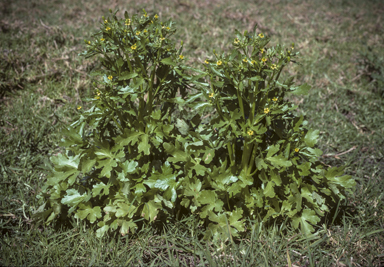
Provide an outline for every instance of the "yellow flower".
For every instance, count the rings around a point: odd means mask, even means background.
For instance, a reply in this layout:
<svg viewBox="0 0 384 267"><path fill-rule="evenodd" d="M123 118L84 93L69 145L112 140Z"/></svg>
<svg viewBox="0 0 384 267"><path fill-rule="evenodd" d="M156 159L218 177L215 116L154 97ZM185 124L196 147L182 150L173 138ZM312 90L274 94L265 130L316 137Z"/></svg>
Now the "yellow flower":
<svg viewBox="0 0 384 267"><path fill-rule="evenodd" d="M91 43L89 40L88 42L89 46Z"/></svg>
<svg viewBox="0 0 384 267"><path fill-rule="evenodd" d="M79 110L83 107L79 106L78 105L77 110Z"/></svg>
<svg viewBox="0 0 384 267"><path fill-rule="evenodd" d="M209 96L211 99L214 95L214 93L210 93Z"/></svg>
<svg viewBox="0 0 384 267"><path fill-rule="evenodd" d="M183 55L179 55L180 60L181 59L184 59L184 56Z"/></svg>
<svg viewBox="0 0 384 267"><path fill-rule="evenodd" d="M208 60L206 59L204 62L205 64L209 64Z"/></svg>
<svg viewBox="0 0 384 267"><path fill-rule="evenodd" d="M262 53L264 53L265 49L264 51L264 48L261 48L260 51Z"/></svg>
<svg viewBox="0 0 384 267"><path fill-rule="evenodd" d="M264 34L262 33L261 32L258 36L261 38L264 38Z"/></svg>
<svg viewBox="0 0 384 267"><path fill-rule="evenodd" d="M248 130L247 134L248 132L248 135L252 136L254 133L252 130Z"/></svg>
<svg viewBox="0 0 384 267"><path fill-rule="evenodd" d="M107 20L104 21L106 25L108 22Z"/></svg>
<svg viewBox="0 0 384 267"><path fill-rule="evenodd" d="M136 35L140 35L140 33L142 32L138 31L137 30Z"/></svg>
<svg viewBox="0 0 384 267"><path fill-rule="evenodd" d="M170 30L170 27L166 27L167 30Z"/></svg>
<svg viewBox="0 0 384 267"><path fill-rule="evenodd" d="M218 62L217 60L217 64L218 66L222 65L222 61L220 59Z"/></svg>
<svg viewBox="0 0 384 267"><path fill-rule="evenodd" d="M147 33L147 30L146 29L142 32Z"/></svg>
<svg viewBox="0 0 384 267"><path fill-rule="evenodd" d="M131 24L131 20L130 19L126 19L125 21L125 25L128 26Z"/></svg>
<svg viewBox="0 0 384 267"><path fill-rule="evenodd" d="M270 109L268 108L264 108L264 113L266 114L270 112Z"/></svg>
<svg viewBox="0 0 384 267"><path fill-rule="evenodd" d="M100 41L104 41L106 39L102 38L101 37Z"/></svg>
<svg viewBox="0 0 384 267"><path fill-rule="evenodd" d="M239 39L237 38L235 38L234 41L235 44L238 44L239 43Z"/></svg>
<svg viewBox="0 0 384 267"><path fill-rule="evenodd" d="M111 75L107 77L109 78L107 79L112 80L113 78L113 76Z"/></svg>
<svg viewBox="0 0 384 267"><path fill-rule="evenodd" d="M245 58L244 57L243 62L247 62L247 59Z"/></svg>
<svg viewBox="0 0 384 267"><path fill-rule="evenodd" d="M255 59L254 61L253 59L251 62L252 65L256 63Z"/></svg>
<svg viewBox="0 0 384 267"><path fill-rule="evenodd" d="M111 28L109 27L107 27L106 30L107 31L111 30Z"/></svg>
<svg viewBox="0 0 384 267"><path fill-rule="evenodd" d="M276 64L272 64L271 67L271 69L277 69Z"/></svg>
<svg viewBox="0 0 384 267"><path fill-rule="evenodd" d="M152 25L153 23L152 19L151 21L150 21Z"/></svg>
<svg viewBox="0 0 384 267"><path fill-rule="evenodd" d="M163 37L160 38L161 42L162 41L166 39Z"/></svg>
<svg viewBox="0 0 384 267"><path fill-rule="evenodd" d="M295 148L295 151L296 153L299 152L299 148Z"/></svg>
<svg viewBox="0 0 384 267"><path fill-rule="evenodd" d="M142 15L145 17L148 17L148 15L146 14Z"/></svg>
<svg viewBox="0 0 384 267"><path fill-rule="evenodd" d="M165 29L165 26L162 26L162 29Z"/></svg>
<svg viewBox="0 0 384 267"><path fill-rule="evenodd" d="M158 19L159 16L157 14L153 17L156 19Z"/></svg>
<svg viewBox="0 0 384 267"><path fill-rule="evenodd" d="M131 49L134 50L137 48L137 45L135 44L131 46Z"/></svg>
<svg viewBox="0 0 384 267"><path fill-rule="evenodd" d="M264 62L268 61L267 60L267 59L263 57L262 60Z"/></svg>
<svg viewBox="0 0 384 267"><path fill-rule="evenodd" d="M96 96L95 98L96 100L100 99L100 96Z"/></svg>
<svg viewBox="0 0 384 267"><path fill-rule="evenodd" d="M275 102L279 99L275 97L271 100L273 100Z"/></svg>

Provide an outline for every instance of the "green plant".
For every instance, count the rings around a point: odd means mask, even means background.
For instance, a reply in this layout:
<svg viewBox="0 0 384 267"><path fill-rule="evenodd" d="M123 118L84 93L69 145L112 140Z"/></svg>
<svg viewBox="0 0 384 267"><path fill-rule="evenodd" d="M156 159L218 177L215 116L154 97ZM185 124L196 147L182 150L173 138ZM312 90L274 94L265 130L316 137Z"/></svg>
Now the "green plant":
<svg viewBox="0 0 384 267"><path fill-rule="evenodd" d="M150 16L144 11L143 15L119 20L114 12L111 18L103 18L101 29L93 41L86 41L88 49L83 55L87 57L99 55L102 68L92 73L102 77L95 86L97 90L90 109L81 113L80 118L64 131L66 152L50 158L54 166L41 196L48 198L49 206L45 211L45 203L38 213L49 223L66 209L77 218L98 224L97 236L103 236L106 231L119 229L122 235L136 230L138 221L144 219L152 222L161 218L192 213L198 215L201 224L206 223L208 230L205 237L224 240L246 230L245 218L268 220L272 218L288 219L294 228L300 228L306 235L314 231L313 227L332 206L345 196L345 190L354 188L355 183L349 175L342 176L344 167L327 169L317 160L322 152L314 147L320 132L306 129L304 118L292 114L296 107L284 99L286 93L299 94L307 92L309 85L294 86L292 76L281 83L279 77L284 67L296 56L293 45L289 50L279 46L268 48L269 39L262 34L238 33L234 43L235 48L230 55L214 55L214 59L204 61L204 71L185 67L182 45L178 50L169 38L174 31L173 21L160 22L157 15ZM203 123L202 116L208 109L215 117ZM198 92L193 93L190 86Z"/></svg>

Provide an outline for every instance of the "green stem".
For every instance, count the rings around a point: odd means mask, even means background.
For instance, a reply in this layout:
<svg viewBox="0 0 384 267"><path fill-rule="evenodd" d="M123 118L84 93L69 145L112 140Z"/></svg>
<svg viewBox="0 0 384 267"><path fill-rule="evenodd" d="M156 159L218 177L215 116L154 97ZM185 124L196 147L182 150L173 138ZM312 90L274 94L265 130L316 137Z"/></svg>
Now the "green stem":
<svg viewBox="0 0 384 267"><path fill-rule="evenodd" d="M249 159L253 149L253 143L248 143L248 137L246 137L244 143L244 148L242 156L241 169L245 169L246 172L248 172L248 167Z"/></svg>
<svg viewBox="0 0 384 267"><path fill-rule="evenodd" d="M123 134L124 130L123 127L119 124L118 123L114 117L112 117L112 118L116 124L117 126L118 127L119 127ZM114 108L107 102L109 101L105 101L105 102L112 111L114 111ZM123 123L123 121L119 114L120 113L115 112L119 118L121 122L122 125Z"/></svg>
<svg viewBox="0 0 384 267"><path fill-rule="evenodd" d="M156 66L154 66L151 76L151 78L150 82L148 86L149 88L148 92L147 105L146 103L147 110L146 114L151 114L153 106L153 97L154 99L153 90L153 85L155 74L155 70Z"/></svg>
<svg viewBox="0 0 384 267"><path fill-rule="evenodd" d="M257 143L256 143L253 148L250 161L249 160L248 167L248 175L252 173L251 172L253 168L256 155L258 146ZM254 173L251 174L254 175Z"/></svg>
<svg viewBox="0 0 384 267"><path fill-rule="evenodd" d="M240 107L240 111L243 116L244 121L245 119L244 108L241 93L240 95L240 91L238 87L237 90L237 94L238 102ZM242 81L238 82L241 83L241 82Z"/></svg>
<svg viewBox="0 0 384 267"><path fill-rule="evenodd" d="M258 93L258 89L259 83L257 80L256 83L253 94L253 101L251 103L252 105L252 109L249 116L250 120L251 123L253 124L254 117L256 104L255 102L256 100L256 94Z"/></svg>
<svg viewBox="0 0 384 267"><path fill-rule="evenodd" d="M227 147L230 160L230 165L233 166L235 165L235 162L233 158L233 151L230 141L228 144L227 142Z"/></svg>

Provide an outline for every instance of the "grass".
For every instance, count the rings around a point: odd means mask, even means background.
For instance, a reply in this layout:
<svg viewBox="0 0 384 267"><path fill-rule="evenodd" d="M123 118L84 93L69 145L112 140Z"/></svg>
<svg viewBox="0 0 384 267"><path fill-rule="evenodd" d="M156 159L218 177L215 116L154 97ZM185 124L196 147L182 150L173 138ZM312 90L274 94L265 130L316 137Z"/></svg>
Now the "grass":
<svg viewBox="0 0 384 267"><path fill-rule="evenodd" d="M119 5L98 1L72 1L14 0L0 2L0 185L0 228L2 237L0 241L0 265L120 265L143 266L384 266L384 99L380 85L374 77L372 65L384 61L384 4L380 1L336 1L272 0L255 2L247 1L192 1L188 0L154 1L120 1ZM32 213L38 206L37 194L44 183L49 166L49 156L60 152L61 128L73 121L77 114L76 105L86 106L82 99L92 94L92 81L88 74L97 62L85 60L77 56L84 49L83 40L88 38L97 30L100 18L109 8L120 8L121 14L126 10L131 14L145 8L149 14L156 12L164 19L172 18L177 24L178 30L175 40L184 40L184 54L191 65L196 65L212 55L212 48L228 51L236 27L240 31L251 30L256 23L259 30L272 37L272 42L289 45L293 42L301 54L300 64L290 65L287 75L295 75L298 83L308 82L313 88L304 98L292 97L292 101L299 105L298 112L305 114L311 127L322 130L319 146L324 152L321 161L330 166L348 165L346 170L357 182L357 190L338 206L336 216L319 225L316 233L308 239L284 225L266 225L250 222L252 230L240 239L224 244L214 244L201 240L204 229L199 228L192 217L153 226L144 224L138 232L127 236L109 236L100 240L95 237L93 226L71 220L67 222L43 227L35 224L32 219ZM381 60L370 61L367 53L373 58Z"/></svg>

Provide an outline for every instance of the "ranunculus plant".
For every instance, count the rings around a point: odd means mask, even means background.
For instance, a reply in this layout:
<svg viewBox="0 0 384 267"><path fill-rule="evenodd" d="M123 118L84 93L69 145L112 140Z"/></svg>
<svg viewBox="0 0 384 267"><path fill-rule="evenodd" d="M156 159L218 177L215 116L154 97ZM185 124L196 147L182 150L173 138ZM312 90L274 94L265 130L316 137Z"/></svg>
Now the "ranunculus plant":
<svg viewBox="0 0 384 267"><path fill-rule="evenodd" d="M140 15L118 19L115 13L102 20L101 30L90 41L86 41L87 49L82 55L86 57L99 56L101 67L91 74L101 77L95 87L95 96L90 100L92 107L84 112L79 108L80 118L63 132L65 139L62 144L67 152L51 158L55 170L49 175L42 194L49 204L41 214L49 224L65 209L68 215L98 225L97 235L102 236L109 231L119 230L123 235L136 230L138 220L156 221L182 213L192 214L208 227L205 238L226 239L246 230L245 218L268 220L279 218L286 220L295 228L299 228L306 234L314 231L313 226L341 199L345 198L346 190L354 188L356 182L344 173L344 167L325 168L318 160L322 152L315 147L319 131L306 128L304 118L293 114L296 107L286 99L286 94L302 94L308 91L309 85L294 86L293 77L281 81L280 77L283 70L297 54L292 46L287 49L281 46L272 47L268 45L269 39L261 33L237 33L233 43L234 49L228 54L215 54L204 62L200 71L184 65L185 57L170 39L176 28L172 21L161 22L156 14L149 16L145 11ZM211 112L210 120L202 120L207 112Z"/></svg>

